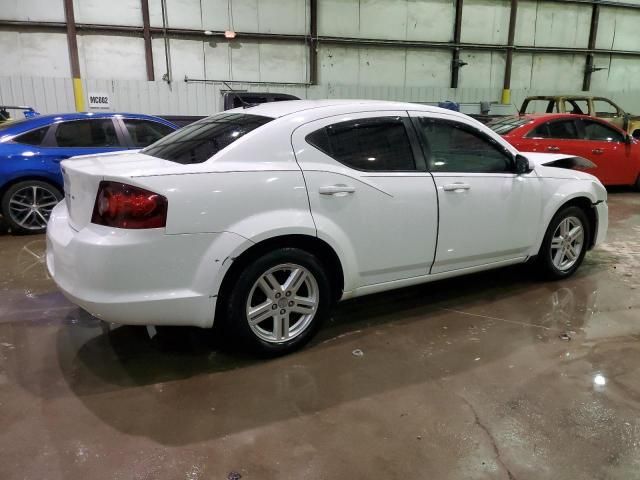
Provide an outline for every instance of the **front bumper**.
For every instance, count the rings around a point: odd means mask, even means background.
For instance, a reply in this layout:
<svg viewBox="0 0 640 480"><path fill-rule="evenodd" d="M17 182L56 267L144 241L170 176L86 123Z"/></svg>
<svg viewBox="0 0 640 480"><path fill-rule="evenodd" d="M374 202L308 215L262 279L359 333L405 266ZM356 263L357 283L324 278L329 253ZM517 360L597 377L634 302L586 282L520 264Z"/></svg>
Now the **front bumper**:
<svg viewBox="0 0 640 480"><path fill-rule="evenodd" d="M597 228L593 245L594 247L604 242L606 239L608 228L608 205L606 200L600 202L595 205L597 221Z"/></svg>
<svg viewBox="0 0 640 480"><path fill-rule="evenodd" d="M69 226L67 206L62 201L52 212L47 231L47 265L50 275L67 298L93 315L105 321L124 324L212 326L214 320L216 297L226 258L246 240L232 233L167 235L163 229L127 230L105 227L91 224L78 232Z"/></svg>

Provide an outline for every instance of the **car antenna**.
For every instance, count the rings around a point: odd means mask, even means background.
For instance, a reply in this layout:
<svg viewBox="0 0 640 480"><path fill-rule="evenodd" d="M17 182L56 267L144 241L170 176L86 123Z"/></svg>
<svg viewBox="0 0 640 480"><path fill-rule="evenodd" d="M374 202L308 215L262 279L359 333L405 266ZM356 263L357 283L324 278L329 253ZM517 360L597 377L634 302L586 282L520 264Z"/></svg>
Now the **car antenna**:
<svg viewBox="0 0 640 480"><path fill-rule="evenodd" d="M237 93L227 82L223 81L221 81L228 89L234 96L234 98L237 98L245 109L251 107L252 105L247 102L239 95Z"/></svg>

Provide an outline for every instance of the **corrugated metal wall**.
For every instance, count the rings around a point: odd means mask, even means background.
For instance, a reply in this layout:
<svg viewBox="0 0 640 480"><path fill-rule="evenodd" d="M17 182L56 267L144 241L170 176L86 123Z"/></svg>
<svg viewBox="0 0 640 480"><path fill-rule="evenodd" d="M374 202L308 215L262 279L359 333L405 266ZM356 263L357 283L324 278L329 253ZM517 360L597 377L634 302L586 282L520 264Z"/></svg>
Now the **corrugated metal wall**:
<svg viewBox="0 0 640 480"><path fill-rule="evenodd" d="M111 101L111 111L132 112L166 115L208 115L222 110L222 90L227 90L224 86L208 84L177 82L170 87L163 81L150 82L138 80L82 80L87 93L109 93ZM305 87L281 86L262 86L242 84L234 84L234 88L255 91L270 91L293 94L301 98L313 99L332 98L360 98L429 103L450 100L461 102L463 111L467 113L479 113L479 101L499 102L501 92L500 88L464 88L454 89L439 87L401 87L358 85L324 85ZM71 80L59 78L19 77L0 77L0 104L16 104L33 106L42 113L51 113L73 111L74 104ZM623 92L595 91L589 94L607 96L631 112L640 112L640 90ZM491 112L495 114L513 114L526 96L548 94L550 90L530 90L518 89L512 91L513 105L494 104Z"/></svg>

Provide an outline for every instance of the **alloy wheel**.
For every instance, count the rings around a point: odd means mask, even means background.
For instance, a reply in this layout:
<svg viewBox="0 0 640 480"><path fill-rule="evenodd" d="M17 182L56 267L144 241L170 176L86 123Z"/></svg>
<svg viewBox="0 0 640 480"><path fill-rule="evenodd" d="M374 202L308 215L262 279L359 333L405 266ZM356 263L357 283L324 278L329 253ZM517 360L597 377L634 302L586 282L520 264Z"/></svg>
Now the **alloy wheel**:
<svg viewBox="0 0 640 480"><path fill-rule="evenodd" d="M282 343L287 342L301 335L311 324L316 314L319 303L319 294L318 283L313 274L303 266L291 263L275 266L262 274L255 282L250 291L246 306L246 318L253 333L265 342L274 343Z"/></svg>
<svg viewBox="0 0 640 480"><path fill-rule="evenodd" d="M579 259L584 247L584 241L585 235L583 223L576 216L571 216L563 219L556 228L551 241L550 252L552 263L559 271L566 271L572 268Z"/></svg>
<svg viewBox="0 0 640 480"><path fill-rule="evenodd" d="M52 210L60 200L56 194L52 190L40 185L25 186L14 192L9 201L9 213L13 221L21 227L28 230L41 230L45 228Z"/></svg>

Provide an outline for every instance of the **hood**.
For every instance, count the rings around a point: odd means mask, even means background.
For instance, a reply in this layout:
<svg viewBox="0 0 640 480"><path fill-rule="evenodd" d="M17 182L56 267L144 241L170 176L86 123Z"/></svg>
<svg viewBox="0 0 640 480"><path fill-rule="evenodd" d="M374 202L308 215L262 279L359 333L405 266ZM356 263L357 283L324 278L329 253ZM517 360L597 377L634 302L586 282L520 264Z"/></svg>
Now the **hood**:
<svg viewBox="0 0 640 480"><path fill-rule="evenodd" d="M596 177L584 171L596 168L595 164L588 160L574 155L560 154L554 154L531 152L521 152L535 167L535 169L539 176L549 178L558 178L588 180L594 180L599 182Z"/></svg>

